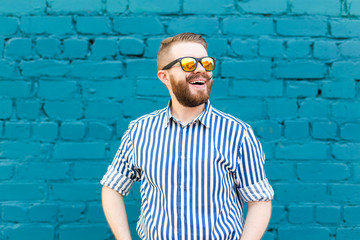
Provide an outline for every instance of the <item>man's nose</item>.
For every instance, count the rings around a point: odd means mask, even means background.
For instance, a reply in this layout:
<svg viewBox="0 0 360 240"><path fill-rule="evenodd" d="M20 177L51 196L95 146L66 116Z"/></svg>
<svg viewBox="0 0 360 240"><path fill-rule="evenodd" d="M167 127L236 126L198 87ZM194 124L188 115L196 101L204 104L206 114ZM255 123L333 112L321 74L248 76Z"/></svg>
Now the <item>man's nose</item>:
<svg viewBox="0 0 360 240"><path fill-rule="evenodd" d="M205 69L200 62L198 62L196 69L195 68L194 73L205 72L207 71Z"/></svg>

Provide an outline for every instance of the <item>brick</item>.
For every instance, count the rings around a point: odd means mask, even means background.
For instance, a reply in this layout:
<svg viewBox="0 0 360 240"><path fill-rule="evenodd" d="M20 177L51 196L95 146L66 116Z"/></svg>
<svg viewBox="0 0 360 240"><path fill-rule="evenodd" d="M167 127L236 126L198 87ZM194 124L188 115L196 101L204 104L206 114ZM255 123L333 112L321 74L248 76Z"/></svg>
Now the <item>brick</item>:
<svg viewBox="0 0 360 240"><path fill-rule="evenodd" d="M151 35L155 35L164 34L164 27L161 23L158 18L147 16L143 17L115 17L114 20L114 30L122 34L134 34Z"/></svg>
<svg viewBox="0 0 360 240"><path fill-rule="evenodd" d="M117 53L117 43L115 39L97 38L94 43L91 47L91 57L94 58L100 59L113 58Z"/></svg>
<svg viewBox="0 0 360 240"><path fill-rule="evenodd" d="M107 12L112 13L110 14L118 13L122 13L128 8L128 4L127 1L117 0L108 0L106 3L106 8Z"/></svg>
<svg viewBox="0 0 360 240"><path fill-rule="evenodd" d="M199 0L189 1L191 0L184 0L183 7L183 9L184 13L189 14L227 14L234 11L234 2L230 0L219 1L213 0L209 1L205 5L203 1Z"/></svg>
<svg viewBox="0 0 360 240"><path fill-rule="evenodd" d="M235 96L269 96L267 97L276 96L282 96L283 88L283 83L280 81L275 81L277 80L267 82L263 81L253 81L243 80L237 81L239 80L234 80L233 82L233 86L230 90L230 95Z"/></svg>
<svg viewBox="0 0 360 240"><path fill-rule="evenodd" d="M44 12L45 8L46 5L45 0L35 0L31 1L21 0L3 0L1 5L0 12L2 14L12 14L16 15L35 14L40 14Z"/></svg>
<svg viewBox="0 0 360 240"><path fill-rule="evenodd" d="M321 99L307 99L299 103L299 115L300 117L317 118L321 119L324 118L324 119L329 117L330 115L330 109L329 102L325 100Z"/></svg>
<svg viewBox="0 0 360 240"><path fill-rule="evenodd" d="M75 162L73 168L73 173L74 179L93 179L97 180L102 178L107 169L108 165L107 163L84 162L83 162Z"/></svg>
<svg viewBox="0 0 360 240"><path fill-rule="evenodd" d="M133 13L157 13L164 14L177 13L180 9L180 4L179 0L171 1L170 2L165 0L131 0L133 1L129 1L129 10Z"/></svg>
<svg viewBox="0 0 360 240"><path fill-rule="evenodd" d="M169 96L169 93L167 89L162 83L159 79L139 79L137 80L136 81L137 86L136 91L136 95L139 96L160 96L165 97Z"/></svg>
<svg viewBox="0 0 360 240"><path fill-rule="evenodd" d="M8 240L25 239L26 239L30 236L35 239L40 240L45 240L54 239L55 235L55 231L54 226L48 225L49 224L40 225L31 224L27 225L14 225L16 226L7 227L4 229L4 233Z"/></svg>
<svg viewBox="0 0 360 240"><path fill-rule="evenodd" d="M126 72L128 77L153 77L157 76L157 65L155 60L145 59L128 59L126 62L126 67L127 65Z"/></svg>
<svg viewBox="0 0 360 240"><path fill-rule="evenodd" d="M302 223L300 224L308 223L312 223L314 220L313 211L313 207L308 205L299 205L293 206L295 205L291 205L288 207L289 217L289 222L292 223L297 224Z"/></svg>
<svg viewBox="0 0 360 240"><path fill-rule="evenodd" d="M284 131L284 135L286 139L293 140L299 140L303 139L303 140L309 137L309 125L308 121L300 120L288 120L284 122L285 126Z"/></svg>
<svg viewBox="0 0 360 240"><path fill-rule="evenodd" d="M280 39L270 39L264 38L259 40L259 55L262 56L266 57L283 58L285 55L284 41Z"/></svg>
<svg viewBox="0 0 360 240"><path fill-rule="evenodd" d="M285 0L275 0L270 2L265 0L255 0L251 1L239 1L239 5L242 10L248 13L265 14L277 14L286 13L287 9L287 1Z"/></svg>
<svg viewBox="0 0 360 240"><path fill-rule="evenodd" d="M316 220L316 222L323 224L337 224L340 222L341 218L341 207L339 206L318 206L317 205L315 214Z"/></svg>
<svg viewBox="0 0 360 240"><path fill-rule="evenodd" d="M329 229L325 227L315 226L303 226L300 228L297 226L282 226L278 228L278 239L281 240L286 240L290 239L294 240L309 239L325 240L329 240L333 239L332 233Z"/></svg>
<svg viewBox="0 0 360 240"><path fill-rule="evenodd" d="M287 81L286 84L286 89L285 91L287 96L290 97L314 97L316 96L318 92L318 88L316 83L312 82L300 81Z"/></svg>
<svg viewBox="0 0 360 240"><path fill-rule="evenodd" d="M8 60L6 60L0 59L0 78L5 78L9 79L9 78L18 76L20 75L17 68L16 69L15 62Z"/></svg>
<svg viewBox="0 0 360 240"><path fill-rule="evenodd" d="M360 49L359 51L360 45L360 41L356 40L349 40L344 42L339 45L340 54L345 57L360 57Z"/></svg>
<svg viewBox="0 0 360 240"><path fill-rule="evenodd" d="M135 213L128 219L131 224L131 222L135 222L137 221L136 216L139 216L140 215L140 211L141 207L139 203L133 201L125 203L126 207L126 212L130 212Z"/></svg>
<svg viewBox="0 0 360 240"><path fill-rule="evenodd" d="M17 176L19 179L26 180L34 179L55 180L60 180L69 178L69 173L70 165L71 164L62 162L63 163L34 162L30 163L19 164L17 167Z"/></svg>
<svg viewBox="0 0 360 240"><path fill-rule="evenodd" d="M23 201L36 200L43 200L45 195L45 186L41 184L25 183L2 183L0 186L0 190L2 193L0 196L0 200L3 201L18 201L19 199L19 193L21 193L21 200Z"/></svg>
<svg viewBox="0 0 360 240"><path fill-rule="evenodd" d="M38 140L45 141L52 141L56 139L58 135L58 124L53 122L41 122L39 123L34 125L33 128L33 137Z"/></svg>
<svg viewBox="0 0 360 240"><path fill-rule="evenodd" d="M356 120L360 118L360 102L350 102L342 101L338 101L332 104L332 116L337 119L341 119L349 121L350 120Z"/></svg>
<svg viewBox="0 0 360 240"><path fill-rule="evenodd" d="M112 136L112 127L109 126L105 124L98 122L91 122L88 125L87 139L104 139L109 140Z"/></svg>
<svg viewBox="0 0 360 240"><path fill-rule="evenodd" d="M39 59L41 60L23 61L21 62L20 67L22 71L23 76L28 77L34 77L47 76L54 77L65 76L68 72L70 67L67 61L49 60L45 60Z"/></svg>
<svg viewBox="0 0 360 240"><path fill-rule="evenodd" d="M341 6L341 2L337 0L318 0L315 5L311 0L292 0L291 5L291 12L295 14L299 14L318 15L322 15L339 16L340 14Z"/></svg>
<svg viewBox="0 0 360 240"><path fill-rule="evenodd" d="M226 79L217 78L213 83L213 88L212 86L211 94L210 98L215 100L216 99L227 98L230 94L230 81L232 80ZM167 91L166 89L165 87L165 91Z"/></svg>
<svg viewBox="0 0 360 240"><path fill-rule="evenodd" d="M206 40L208 44L208 52L209 56L217 56L215 57L225 56L228 51L228 46L227 39L223 38L207 38Z"/></svg>
<svg viewBox="0 0 360 240"><path fill-rule="evenodd" d="M347 228L341 227L337 229L336 234L337 237L335 238L338 240L358 239L360 238L360 229L359 227L353 228Z"/></svg>
<svg viewBox="0 0 360 240"><path fill-rule="evenodd" d="M277 32L279 35L286 36L314 36L312 37L321 36L325 36L327 33L327 24L326 20L321 18L303 17L299 17L297 18L285 18L277 19L276 22L276 26Z"/></svg>
<svg viewBox="0 0 360 240"><path fill-rule="evenodd" d="M336 20L330 21L331 30L331 34L332 36L341 38L343 37L347 38L348 37L359 37L360 35L360 20L346 19L339 19L341 20Z"/></svg>
<svg viewBox="0 0 360 240"><path fill-rule="evenodd" d="M360 61L355 62L343 61L333 62L331 69L331 76L335 78L340 79L352 78L359 79L360 77Z"/></svg>
<svg viewBox="0 0 360 240"><path fill-rule="evenodd" d="M61 124L60 131L60 136L65 140L79 140L83 138L85 134L85 124L82 122L64 122Z"/></svg>
<svg viewBox="0 0 360 240"><path fill-rule="evenodd" d="M358 206L344 206L344 220L346 224L358 224L359 222L360 211L360 207Z"/></svg>
<svg viewBox="0 0 360 240"><path fill-rule="evenodd" d="M360 182L360 164L354 164L352 167L352 180L353 180L358 183Z"/></svg>
<svg viewBox="0 0 360 240"><path fill-rule="evenodd" d="M278 122L269 120L264 120L262 121L257 121L255 124L255 131L257 136L261 138L272 139L276 139L280 138L281 134L281 126Z"/></svg>
<svg viewBox="0 0 360 240"><path fill-rule="evenodd" d="M33 34L49 34L62 35L69 34L73 32L72 20L70 16L25 16L21 18L20 26L22 31L26 33Z"/></svg>
<svg viewBox="0 0 360 240"><path fill-rule="evenodd" d="M327 190L327 184L323 183L324 184L314 183L276 183L272 184L277 195L278 201L286 203L294 201L298 203L301 202L318 202L323 203L324 201L328 201L329 198Z"/></svg>
<svg viewBox="0 0 360 240"><path fill-rule="evenodd" d="M267 161L265 165L266 172L267 174L267 178L271 181L287 181L296 180L295 167L296 166L292 163L279 161Z"/></svg>
<svg viewBox="0 0 360 240"><path fill-rule="evenodd" d="M144 53L144 57L156 57L159 49L160 48L160 44L163 39L164 38L150 37L146 40L145 46L146 45L145 51Z"/></svg>
<svg viewBox="0 0 360 240"><path fill-rule="evenodd" d="M268 107L267 111L270 118L282 118L280 119L287 118L293 118L297 116L297 104L295 99L294 99L293 99L273 98L275 99L269 99L267 102Z"/></svg>
<svg viewBox="0 0 360 240"><path fill-rule="evenodd" d="M30 159L37 158L41 156L44 158L44 151L48 151L47 146L36 142L35 142L6 141L8 142L0 142L0 149L2 149L2 151L0 151L0 157L2 158L15 159L20 159L25 160Z"/></svg>
<svg viewBox="0 0 360 240"><path fill-rule="evenodd" d="M57 99L61 100L66 99L75 98L76 94L78 93L78 89L76 81L68 81L64 80L58 81L52 81L40 80L38 86L38 92L37 94L39 98L46 99L56 100Z"/></svg>
<svg viewBox="0 0 360 240"><path fill-rule="evenodd" d="M122 76L123 72L123 63L120 61L104 61L100 62L94 61L74 61L71 66L70 75L70 76L75 77L91 79L104 78L117 78Z"/></svg>
<svg viewBox="0 0 360 240"><path fill-rule="evenodd" d="M88 221L88 222L95 223L102 223L106 222L105 216L102 208L100 204L89 204L87 211L85 215L85 219L89 220Z"/></svg>
<svg viewBox="0 0 360 240"><path fill-rule="evenodd" d="M8 139L26 139L30 137L30 124L25 122L6 122L5 125L4 137Z"/></svg>
<svg viewBox="0 0 360 240"><path fill-rule="evenodd" d="M2 213L3 219L4 221L15 222L22 222L27 221L27 209L24 205L16 204L4 204L2 207Z"/></svg>
<svg viewBox="0 0 360 240"><path fill-rule="evenodd" d="M307 61L306 62L300 61L293 61L289 62L277 62L274 71L275 76L279 78L290 79L320 79L325 77L326 69L324 64L323 63Z"/></svg>
<svg viewBox="0 0 360 240"><path fill-rule="evenodd" d="M3 163L1 164L0 165L0 180L7 180L13 177L14 172L14 168L12 164L9 164Z"/></svg>
<svg viewBox="0 0 360 240"><path fill-rule="evenodd" d="M360 200L360 185L358 184L334 184L330 186L331 201L335 202L353 204L359 204Z"/></svg>
<svg viewBox="0 0 360 240"><path fill-rule="evenodd" d="M12 101L10 100L0 100L0 119L6 119L11 117L12 113Z"/></svg>
<svg viewBox="0 0 360 240"><path fill-rule="evenodd" d="M204 17L188 17L184 18L175 18L170 21L168 27L168 32L173 35L184 32L188 31L191 32L195 32L199 34L210 35L212 35L218 33L219 27L218 19L216 18Z"/></svg>
<svg viewBox="0 0 360 240"><path fill-rule="evenodd" d="M122 115L123 108L119 103L110 101L101 100L98 100L94 101L89 101L87 107L85 111L85 117L91 119L102 119L113 120L121 117ZM98 110L101 109L101 111Z"/></svg>
<svg viewBox="0 0 360 240"><path fill-rule="evenodd" d="M10 81L2 80L4 81L0 81L0 97L17 98L28 97L30 96L31 86L30 82L20 81Z"/></svg>
<svg viewBox="0 0 360 240"><path fill-rule="evenodd" d="M78 202L73 204L65 203L61 204L59 207L59 218L60 222L74 222L80 220L83 216L84 211L85 213L85 207L86 207L84 203L80 203Z"/></svg>
<svg viewBox="0 0 360 240"><path fill-rule="evenodd" d="M105 154L105 144L101 142L95 142L67 143L65 143L59 142L55 144L54 151L54 158L57 159L71 160L84 159L100 159L104 158Z"/></svg>
<svg viewBox="0 0 360 240"><path fill-rule="evenodd" d="M224 34L235 35L270 35L274 34L274 30L273 23L272 19L266 18L258 18L254 17L250 18L230 17L228 17L223 20L223 26L222 24L223 32Z"/></svg>
<svg viewBox="0 0 360 240"><path fill-rule="evenodd" d="M231 41L231 47L235 53L236 54L245 57L253 57L257 56L258 48L258 43L256 40L248 39L236 39L236 38Z"/></svg>
<svg viewBox="0 0 360 240"><path fill-rule="evenodd" d="M109 18L107 17L102 17L98 16L90 17L80 16L76 18L76 26L77 32L81 33L82 34L106 34L111 33L111 22Z"/></svg>
<svg viewBox="0 0 360 240"><path fill-rule="evenodd" d="M121 79L120 80L102 81L101 82L95 81L86 81L88 82L83 81L82 84L82 92L85 97L93 97L97 99L106 98L125 99L125 98L133 96L135 88L135 80Z"/></svg>
<svg viewBox="0 0 360 240"><path fill-rule="evenodd" d="M91 240L106 239L108 235L108 226L105 224L99 224L95 225L93 224L79 225L75 225L71 224L73 225L66 225L60 226L59 231L59 240L74 240L82 238L84 236L86 236L87 240Z"/></svg>
<svg viewBox="0 0 360 240"><path fill-rule="evenodd" d="M0 30L0 35L11 35L16 33L17 31L18 26L18 22L17 18L9 17L0 17L0 25L2 26ZM1 13L1 8L0 11Z"/></svg>
<svg viewBox="0 0 360 240"><path fill-rule="evenodd" d="M257 99L252 99L248 98L250 99L218 99L216 102L216 108L220 110L221 111L228 113L242 120L247 121L251 120L252 121L261 120L265 118L265 105L264 101ZM253 106L251 108L247 107L249 106Z"/></svg>
<svg viewBox="0 0 360 240"><path fill-rule="evenodd" d="M272 208L272 212L270 222L270 226L274 224L283 223L286 218L287 212L284 208L283 206L275 205L273 205Z"/></svg>
<svg viewBox="0 0 360 240"><path fill-rule="evenodd" d="M308 40L296 39L294 40L288 40L286 43L287 47L286 49L286 53L287 57L292 58L305 58L311 56L311 47L312 41Z"/></svg>
<svg viewBox="0 0 360 240"><path fill-rule="evenodd" d="M42 57L49 58L54 57L58 55L60 55L61 52L60 47L61 43L59 39L53 38L40 38L36 40L36 45L35 49L38 54Z"/></svg>
<svg viewBox="0 0 360 240"><path fill-rule="evenodd" d="M3 38L0 38L0 56L4 55L3 54L4 46L5 42Z"/></svg>
<svg viewBox="0 0 360 240"><path fill-rule="evenodd" d="M328 121L326 122L312 122L312 134L313 138L327 140L331 139L335 139L337 136L337 124L333 122Z"/></svg>
<svg viewBox="0 0 360 240"><path fill-rule="evenodd" d="M54 199L54 200L69 201L89 201L100 200L101 192L101 185L97 183L52 183L50 189L51 187L51 194Z"/></svg>
<svg viewBox="0 0 360 240"><path fill-rule="evenodd" d="M234 60L230 61L228 60L224 60L221 65L221 70L223 77L233 77L237 79L266 79L270 77L271 75L271 62L269 61L254 60L242 61Z"/></svg>
<svg viewBox="0 0 360 240"><path fill-rule="evenodd" d="M102 8L102 1L100 0L75 0L70 4L65 0L48 0L49 7L49 11L59 13L66 13L70 12L71 13L75 13L92 14L100 12Z"/></svg>
<svg viewBox="0 0 360 240"><path fill-rule="evenodd" d="M323 96L329 98L354 98L355 96L355 85L353 81L344 80L338 81L333 81L335 80L331 81L327 81L323 82L322 93Z"/></svg>
<svg viewBox="0 0 360 240"><path fill-rule="evenodd" d="M124 100L123 104L124 114L125 117L129 117L133 119L152 112L161 108L162 108L167 105L168 98L164 102L164 103L159 102L159 100L152 98L129 98Z"/></svg>
<svg viewBox="0 0 360 240"><path fill-rule="evenodd" d="M333 59L337 57L338 53L338 49L336 43L337 42L323 41L316 41L314 44L314 52L313 54L315 58L322 59Z"/></svg>
<svg viewBox="0 0 360 240"><path fill-rule="evenodd" d="M355 161L359 160L360 152L360 143L337 143L332 146L332 153L335 159L344 160L355 160Z"/></svg>
<svg viewBox="0 0 360 240"><path fill-rule="evenodd" d="M81 102L79 101L47 101L49 102L45 102L44 109L44 110L46 114L49 118L58 120L73 119L80 119L83 115L83 107Z"/></svg>
<svg viewBox="0 0 360 240"><path fill-rule="evenodd" d="M121 54L126 55L141 55L143 54L145 45L144 44L142 40L138 38L128 37L124 37L126 38L121 38L119 42L119 49Z"/></svg>
<svg viewBox="0 0 360 240"><path fill-rule="evenodd" d="M19 100L17 101L16 102L16 110L17 114L16 114L19 119L36 120L39 116L41 104L38 100Z"/></svg>
<svg viewBox="0 0 360 240"><path fill-rule="evenodd" d="M358 1L354 0L348 0L347 2L348 8L348 12L349 10L350 15L355 16L359 16L360 14L360 3Z"/></svg>
<svg viewBox="0 0 360 240"><path fill-rule="evenodd" d="M306 142L302 144L297 144L289 143L287 144L283 143L279 143L276 147L276 156L278 159L301 160L309 159L312 160L324 160L328 159L329 156L328 151L329 148L327 144L322 142Z"/></svg>
<svg viewBox="0 0 360 240"><path fill-rule="evenodd" d="M5 56L7 57L16 59L21 58L31 58L32 56L32 40L28 38L13 38L8 41L7 41L5 49Z"/></svg>
<svg viewBox="0 0 360 240"><path fill-rule="evenodd" d="M64 45L63 54L62 56L65 58L74 59L81 59L86 57L88 50L88 41L84 39L67 39L63 41Z"/></svg>
<svg viewBox="0 0 360 240"><path fill-rule="evenodd" d="M301 181L312 181L319 182L338 181L345 180L350 177L350 172L349 168L346 164L340 163L323 163L314 162L310 163L299 163L297 166L297 172L299 177Z"/></svg>
<svg viewBox="0 0 360 240"><path fill-rule="evenodd" d="M57 206L54 204L36 204L30 207L29 206L28 212L29 220L32 222L45 222L49 223L56 222L57 218Z"/></svg>
<svg viewBox="0 0 360 240"><path fill-rule="evenodd" d="M360 124L358 123L345 123L344 125L340 127L340 137L345 140L350 141L356 141L360 142Z"/></svg>

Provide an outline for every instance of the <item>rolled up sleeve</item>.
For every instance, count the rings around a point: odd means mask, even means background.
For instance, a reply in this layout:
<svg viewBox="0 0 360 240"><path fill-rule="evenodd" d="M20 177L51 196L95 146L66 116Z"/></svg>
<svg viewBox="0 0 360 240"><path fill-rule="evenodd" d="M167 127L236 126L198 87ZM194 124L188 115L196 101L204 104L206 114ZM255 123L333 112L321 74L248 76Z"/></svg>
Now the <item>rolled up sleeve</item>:
<svg viewBox="0 0 360 240"><path fill-rule="evenodd" d="M252 201L264 201L273 200L274 192L266 177L264 167L265 160L265 156L260 143L254 134L250 126L245 132L239 148L239 155L237 169L235 175L235 182L237 186L237 189L243 201L247 202Z"/></svg>

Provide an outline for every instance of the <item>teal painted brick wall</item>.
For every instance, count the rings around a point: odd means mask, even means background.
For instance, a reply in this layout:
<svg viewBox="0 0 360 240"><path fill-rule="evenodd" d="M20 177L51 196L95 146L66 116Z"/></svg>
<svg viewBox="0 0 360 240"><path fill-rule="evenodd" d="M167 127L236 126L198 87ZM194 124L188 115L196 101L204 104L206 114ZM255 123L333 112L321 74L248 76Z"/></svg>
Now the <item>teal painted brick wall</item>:
<svg viewBox="0 0 360 240"><path fill-rule="evenodd" d="M255 0L239 1L193 0L157 1L121 0L35 0L2 0L0 6L0 239L12 240L29 239L59 240L86 239L113 239L101 209L99 181L113 158L123 133L131 119L165 106L169 98L167 91L156 77L156 56L160 41L164 38L183 31L192 31L203 34L209 43L209 53L218 59L211 101L214 106L250 123L263 145L267 158L266 165L267 175L275 190L272 219L263 240L328 240L332 239L347 240L360 238L360 101L360 5L358 0ZM136 183L126 201L130 226L134 239L138 239L135 229L140 209L139 183Z"/></svg>

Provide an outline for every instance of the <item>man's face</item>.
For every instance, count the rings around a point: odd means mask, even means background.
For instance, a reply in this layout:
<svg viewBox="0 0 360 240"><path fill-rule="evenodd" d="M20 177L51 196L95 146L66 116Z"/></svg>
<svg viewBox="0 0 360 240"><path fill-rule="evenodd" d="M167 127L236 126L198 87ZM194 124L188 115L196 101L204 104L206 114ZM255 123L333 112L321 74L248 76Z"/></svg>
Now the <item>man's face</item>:
<svg viewBox="0 0 360 240"><path fill-rule="evenodd" d="M193 72L186 72L181 69L180 63L176 63L173 67L168 70L170 83L169 90L171 96L176 98L178 102L184 106L189 107L195 107L200 105L206 103L210 96L213 81L212 80L212 72L207 72L199 62L196 68ZM171 61L181 57L189 56L199 58L207 56L207 52L203 46L199 43L185 42L177 43L170 50Z"/></svg>

